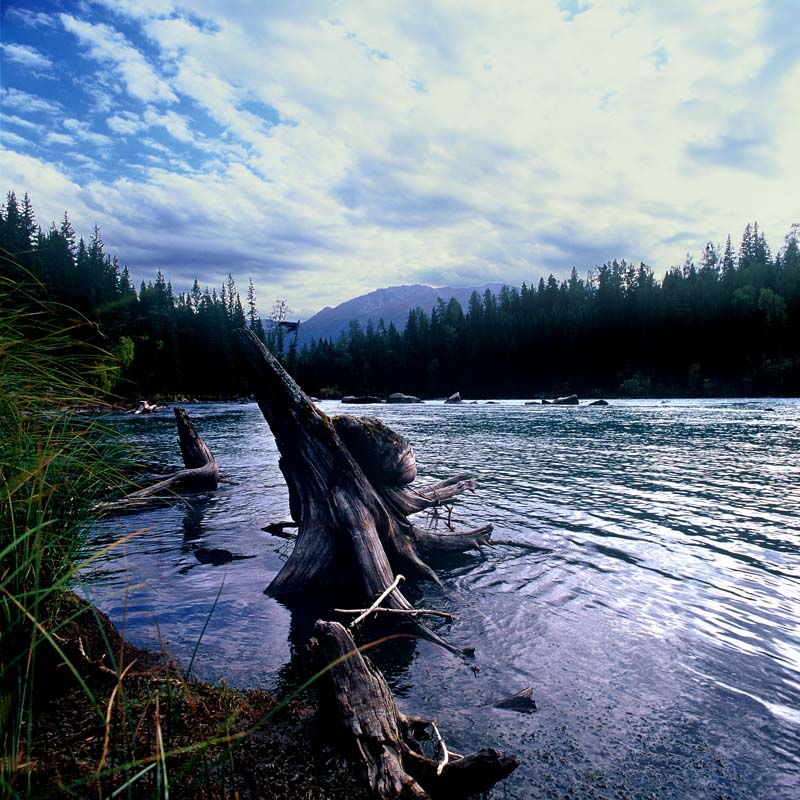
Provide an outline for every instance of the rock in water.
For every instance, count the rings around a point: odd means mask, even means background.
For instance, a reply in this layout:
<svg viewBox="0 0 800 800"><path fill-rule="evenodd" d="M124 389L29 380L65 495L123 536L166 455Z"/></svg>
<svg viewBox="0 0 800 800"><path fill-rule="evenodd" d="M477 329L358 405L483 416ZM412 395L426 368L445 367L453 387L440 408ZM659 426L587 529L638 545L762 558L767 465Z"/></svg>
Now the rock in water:
<svg viewBox="0 0 800 800"><path fill-rule="evenodd" d="M559 397L553 400L551 404L558 405L579 405L578 395L573 394L567 396Z"/></svg>
<svg viewBox="0 0 800 800"><path fill-rule="evenodd" d="M590 406L607 406L609 405L608 401L607 401L603 399L598 399L587 404Z"/></svg>
<svg viewBox="0 0 800 800"><path fill-rule="evenodd" d="M391 394L386 400L386 403L391 404L406 404L420 403L424 402L418 397L404 394L399 392Z"/></svg>
<svg viewBox="0 0 800 800"><path fill-rule="evenodd" d="M531 713L537 710L536 704L532 696L532 688L528 687L509 697L503 699L493 704L495 708L515 711L521 713Z"/></svg>
<svg viewBox="0 0 800 800"><path fill-rule="evenodd" d="M463 402L460 392L456 392L443 401L447 404L455 404Z"/></svg>
<svg viewBox="0 0 800 800"><path fill-rule="evenodd" d="M341 401L344 404L380 404L384 402L381 398L374 396L344 396Z"/></svg>

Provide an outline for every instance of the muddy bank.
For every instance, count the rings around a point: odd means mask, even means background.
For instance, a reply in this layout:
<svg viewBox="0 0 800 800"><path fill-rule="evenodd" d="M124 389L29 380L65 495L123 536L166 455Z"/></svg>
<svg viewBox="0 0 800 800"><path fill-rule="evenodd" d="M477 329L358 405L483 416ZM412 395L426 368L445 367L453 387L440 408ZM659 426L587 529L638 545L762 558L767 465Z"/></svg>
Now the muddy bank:
<svg viewBox="0 0 800 800"><path fill-rule="evenodd" d="M30 729L31 756L18 774L17 792L26 797L108 797L121 788L120 796L140 798L162 796L166 785L172 797L257 798L364 798L368 796L344 756L331 745L334 736L317 711L314 695L307 693L286 704L266 691L237 692L222 684L214 686L184 680L180 671L167 657L135 648L124 641L107 617L74 594L61 596L50 635L60 651L46 641L37 648L36 681L37 711Z"/></svg>

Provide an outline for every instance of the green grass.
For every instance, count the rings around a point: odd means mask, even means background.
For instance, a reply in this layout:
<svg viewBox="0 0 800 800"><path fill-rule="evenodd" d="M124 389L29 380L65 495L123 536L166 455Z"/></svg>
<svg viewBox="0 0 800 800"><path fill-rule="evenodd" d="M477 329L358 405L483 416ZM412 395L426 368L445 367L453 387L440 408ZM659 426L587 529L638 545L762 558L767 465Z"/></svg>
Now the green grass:
<svg viewBox="0 0 800 800"><path fill-rule="evenodd" d="M106 496L110 485L125 490L131 450L94 415L83 413L87 407L103 407L99 397L117 367L111 355L85 341L103 337L75 312L43 299L42 288L0 253L0 800L39 797L237 797L241 770L258 775L268 760L269 797L288 797L301 770L307 787L318 786L326 771L330 797L351 797L358 791L347 772L314 767L309 759L302 713L284 724L275 718L292 714L293 699L333 664L278 703L264 692L244 693L192 683L173 665L154 668L144 652L133 653L101 615L65 590L77 582L81 568L102 555L89 542L96 501Z"/></svg>
<svg viewBox="0 0 800 800"><path fill-rule="evenodd" d="M0 739L0 793L7 798L27 793L19 774L20 765L26 763L36 691L34 684L37 655L41 647L60 648L50 625L58 610L59 593L67 586L84 551L94 502L109 486L120 483L120 445L114 443L100 425L78 410L98 403L97 385L115 364L100 348L83 343L91 324L63 307L46 302L40 287L13 262L0 256Z"/></svg>

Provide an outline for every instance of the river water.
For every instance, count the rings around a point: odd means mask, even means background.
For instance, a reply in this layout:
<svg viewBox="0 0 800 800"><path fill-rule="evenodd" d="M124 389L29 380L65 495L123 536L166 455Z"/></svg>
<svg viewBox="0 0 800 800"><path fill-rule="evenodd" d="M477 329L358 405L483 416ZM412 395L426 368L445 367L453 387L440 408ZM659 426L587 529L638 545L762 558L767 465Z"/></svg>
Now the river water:
<svg viewBox="0 0 800 800"><path fill-rule="evenodd" d="M327 413L365 413L380 417L412 442L422 482L470 470L479 476L478 489L457 502L452 519L469 526L492 522L496 538L520 540L531 547L500 546L434 564L447 592L423 585L412 592L415 603L452 612L457 619L438 628L458 646L475 646L477 671L428 642L409 642L377 656L404 711L436 720L450 748L462 753L488 744L519 754L523 765L491 794L495 798L800 798L800 400L613 401L609 407L535 407L511 400L473 405L351 406L322 402ZM104 521L95 532L96 544L107 545L133 533L83 572L84 590L138 645L167 648L185 668L193 656L193 674L242 687L280 687L302 626L283 605L263 594L292 544L260 530L267 523L288 517L288 500L271 434L255 404L189 404L187 410L216 456L225 479L218 492L182 504ZM172 413L117 417L112 422L136 440L155 473L181 466ZM538 709L530 715L492 708L492 702L531 685Z"/></svg>

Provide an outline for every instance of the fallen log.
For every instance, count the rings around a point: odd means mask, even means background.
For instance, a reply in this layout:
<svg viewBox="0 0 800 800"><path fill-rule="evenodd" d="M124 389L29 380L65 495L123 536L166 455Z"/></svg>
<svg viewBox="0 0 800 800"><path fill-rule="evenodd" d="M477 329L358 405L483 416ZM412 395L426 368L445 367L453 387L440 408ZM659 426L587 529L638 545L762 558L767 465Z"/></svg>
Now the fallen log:
<svg viewBox="0 0 800 800"><path fill-rule="evenodd" d="M97 504L96 510L104 514L136 509L167 498L173 497L178 493L212 491L216 489L219 481L219 472L216 460L205 442L195 429L186 411L182 408L174 408L180 446L185 468L166 477L149 486L133 492L120 499Z"/></svg>
<svg viewBox="0 0 800 800"><path fill-rule="evenodd" d="M238 355L244 376L274 436L280 455L279 466L287 483L291 518L299 525L294 551L265 591L282 599L293 595L330 589L367 605L390 587L397 572L441 584L432 568L421 558L418 541L407 515L437 505L475 486L475 477L462 475L415 491L408 486L416 478L416 463L412 448L405 439L375 418L345 416L330 418L317 408L252 332L244 329L237 332ZM396 587L383 602L385 607L413 611L413 606ZM448 644L416 619L418 633L456 653L464 652ZM488 538L491 529L483 528L480 536ZM453 535L430 532L432 537Z"/></svg>
<svg viewBox="0 0 800 800"><path fill-rule="evenodd" d="M421 730L434 723L402 715L383 676L357 649L353 639L343 626L335 622L317 621L311 648L317 651L320 662L331 666L319 689L326 694L321 699L333 707L340 725L344 728L363 777L378 800L393 798L459 798L489 790L494 784L508 776L521 763L515 756L488 748L460 757L448 749L439 733L441 759L437 761L423 754L417 738Z"/></svg>

